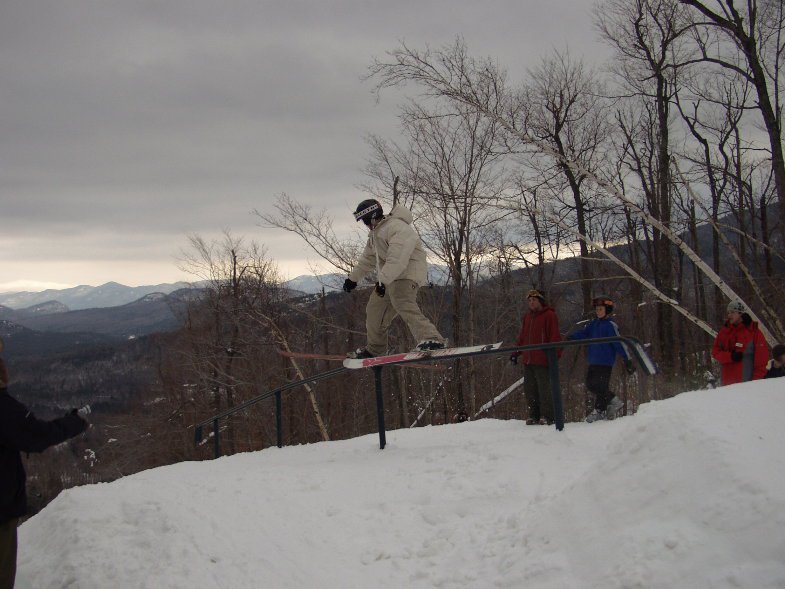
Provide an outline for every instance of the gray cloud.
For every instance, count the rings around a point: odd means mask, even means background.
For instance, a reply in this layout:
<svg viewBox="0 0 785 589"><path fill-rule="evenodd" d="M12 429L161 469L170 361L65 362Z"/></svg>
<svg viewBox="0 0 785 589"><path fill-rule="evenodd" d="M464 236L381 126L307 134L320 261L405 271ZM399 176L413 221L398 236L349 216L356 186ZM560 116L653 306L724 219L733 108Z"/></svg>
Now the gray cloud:
<svg viewBox="0 0 785 589"><path fill-rule="evenodd" d="M314 257L287 236L257 227L251 209L264 209L281 192L344 214L354 203L366 152L365 133L395 134L395 100L390 96L376 104L361 77L373 57L396 47L401 39L414 46L446 44L461 33L474 54L494 56L516 76L556 46L601 55L587 16L588 4L580 0L560 0L548 3L504 0L481 3L467 1L238 1L174 0L166 2L8 0L0 11L0 202L3 231L0 264L25 276L0 276L0 284L16 280L68 281L75 283L126 282L124 275L109 275L99 259L136 260L139 265L169 263L187 243L187 233L217 234L226 227L269 245L270 254L282 261ZM80 261L81 274L66 280L57 273L67 259ZM172 262L172 279L180 278Z"/></svg>

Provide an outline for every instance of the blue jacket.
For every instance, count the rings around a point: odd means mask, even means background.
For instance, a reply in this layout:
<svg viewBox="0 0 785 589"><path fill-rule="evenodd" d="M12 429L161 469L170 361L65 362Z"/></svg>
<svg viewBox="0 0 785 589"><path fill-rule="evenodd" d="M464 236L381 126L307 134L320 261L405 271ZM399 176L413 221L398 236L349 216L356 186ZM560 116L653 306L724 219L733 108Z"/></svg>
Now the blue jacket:
<svg viewBox="0 0 785 589"><path fill-rule="evenodd" d="M595 365L613 366L617 355L621 356L625 360L631 359L623 345L619 342L601 344L590 344L588 348L588 364ZM611 318L607 317L602 319L598 318L594 319L582 329L569 335L567 339L572 340L601 338L619 336L619 332L617 324Z"/></svg>

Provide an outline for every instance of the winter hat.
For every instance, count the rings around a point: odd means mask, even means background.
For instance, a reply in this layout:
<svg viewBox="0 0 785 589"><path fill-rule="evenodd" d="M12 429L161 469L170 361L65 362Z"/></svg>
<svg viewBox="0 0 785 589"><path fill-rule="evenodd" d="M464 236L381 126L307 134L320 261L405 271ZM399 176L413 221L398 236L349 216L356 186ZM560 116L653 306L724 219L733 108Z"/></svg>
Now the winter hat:
<svg viewBox="0 0 785 589"><path fill-rule="evenodd" d="M772 358L779 362L783 362L782 356L785 355L785 345L781 344L776 344L772 349Z"/></svg>
<svg viewBox="0 0 785 589"><path fill-rule="evenodd" d="M733 312L744 313L748 312L746 306L740 301L736 300L730 302L727 308L727 313Z"/></svg>
<svg viewBox="0 0 785 589"><path fill-rule="evenodd" d="M532 297L540 299L540 300L544 305L545 301L545 297L544 294L540 291L536 289L530 289L527 295L527 299Z"/></svg>
<svg viewBox="0 0 785 589"><path fill-rule="evenodd" d="M613 300L609 297L605 295L597 295L592 301L593 307L604 306L606 314L609 315L613 313L614 309L614 304Z"/></svg>

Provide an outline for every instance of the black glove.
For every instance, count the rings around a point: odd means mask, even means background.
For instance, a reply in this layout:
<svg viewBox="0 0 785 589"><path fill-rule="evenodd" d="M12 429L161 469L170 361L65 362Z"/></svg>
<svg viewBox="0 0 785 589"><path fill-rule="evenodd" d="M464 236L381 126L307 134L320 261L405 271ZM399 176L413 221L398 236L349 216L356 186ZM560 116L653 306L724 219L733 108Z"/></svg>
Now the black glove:
<svg viewBox="0 0 785 589"><path fill-rule="evenodd" d="M344 283L343 288L344 291L348 293L355 289L357 287L357 283L353 281L349 278L347 278Z"/></svg>
<svg viewBox="0 0 785 589"><path fill-rule="evenodd" d="M519 356L520 355L516 353L512 353L509 359L509 360L513 365L517 365Z"/></svg>
<svg viewBox="0 0 785 589"><path fill-rule="evenodd" d="M384 284L380 282L377 282L375 287L375 291L379 297L384 297L386 292L386 288Z"/></svg>
<svg viewBox="0 0 785 589"><path fill-rule="evenodd" d="M635 373L636 369L636 367L634 363L631 359L627 359L625 362L625 369L627 373L631 375Z"/></svg>
<svg viewBox="0 0 785 589"><path fill-rule="evenodd" d="M73 428L72 435L77 435L87 430L89 426L89 422L79 415L79 409L74 408L66 414L66 418L69 422L69 428Z"/></svg>
<svg viewBox="0 0 785 589"><path fill-rule="evenodd" d="M741 362L743 358L743 353L739 351L734 350L731 354L731 358L733 362Z"/></svg>

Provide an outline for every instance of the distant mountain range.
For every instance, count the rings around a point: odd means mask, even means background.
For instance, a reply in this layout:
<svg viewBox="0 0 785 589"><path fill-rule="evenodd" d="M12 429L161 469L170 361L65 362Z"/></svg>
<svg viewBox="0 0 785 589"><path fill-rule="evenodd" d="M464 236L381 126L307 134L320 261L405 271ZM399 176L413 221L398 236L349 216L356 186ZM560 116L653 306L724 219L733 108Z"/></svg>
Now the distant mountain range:
<svg viewBox="0 0 785 589"><path fill-rule="evenodd" d="M45 304L49 305L54 301L66 307L65 311L72 310L113 307L127 304L153 293L169 294L177 290L191 287L188 283L183 282L133 287L126 286L115 282L110 282L97 287L84 285L66 289L49 289L39 292L26 292L0 293L0 305L16 309L28 309Z"/></svg>
<svg viewBox="0 0 785 589"><path fill-rule="evenodd" d="M38 292L24 292L0 293L0 305L16 310L23 310L29 315L39 314L43 315L61 312L122 306L136 301L151 294L167 295L179 290L200 287L200 285L183 282L131 287L114 282L110 282L97 287L86 285L65 289L49 289ZM302 275L285 282L283 286L290 290L305 294L320 293L323 288L326 292L341 290L346 275L333 273L320 275ZM446 284L446 268L430 264L428 273L430 282L438 284Z"/></svg>

